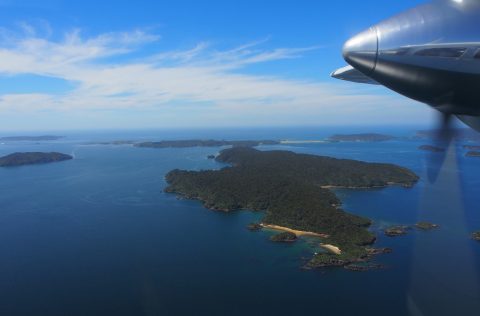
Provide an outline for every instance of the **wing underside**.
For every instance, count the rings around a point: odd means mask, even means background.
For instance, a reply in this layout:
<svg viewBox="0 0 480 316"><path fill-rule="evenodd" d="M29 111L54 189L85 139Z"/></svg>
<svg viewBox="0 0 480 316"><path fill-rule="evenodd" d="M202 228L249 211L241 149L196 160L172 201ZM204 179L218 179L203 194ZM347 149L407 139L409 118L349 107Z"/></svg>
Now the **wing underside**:
<svg viewBox="0 0 480 316"><path fill-rule="evenodd" d="M457 116L462 122L470 127L475 130L479 132L480 132L480 117L474 116L461 115L457 115Z"/></svg>
<svg viewBox="0 0 480 316"><path fill-rule="evenodd" d="M337 70L331 74L332 77L338 79L351 82L368 84L379 85L376 81L365 75L351 66L347 66Z"/></svg>

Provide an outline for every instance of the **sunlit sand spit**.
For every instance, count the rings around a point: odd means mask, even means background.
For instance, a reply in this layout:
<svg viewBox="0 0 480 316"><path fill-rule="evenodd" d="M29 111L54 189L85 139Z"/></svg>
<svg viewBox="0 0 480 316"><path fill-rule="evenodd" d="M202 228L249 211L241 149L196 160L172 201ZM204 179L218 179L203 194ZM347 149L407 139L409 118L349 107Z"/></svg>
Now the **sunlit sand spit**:
<svg viewBox="0 0 480 316"><path fill-rule="evenodd" d="M328 238L331 237L327 234L323 234L311 232L296 230L289 228L276 225L273 225L261 224L262 227L280 231L293 233L299 237L302 236L306 236L324 238Z"/></svg>
<svg viewBox="0 0 480 316"><path fill-rule="evenodd" d="M341 255L342 253L341 249L340 248L330 244L322 244L324 243L320 244L321 247L331 252L332 253L337 255Z"/></svg>

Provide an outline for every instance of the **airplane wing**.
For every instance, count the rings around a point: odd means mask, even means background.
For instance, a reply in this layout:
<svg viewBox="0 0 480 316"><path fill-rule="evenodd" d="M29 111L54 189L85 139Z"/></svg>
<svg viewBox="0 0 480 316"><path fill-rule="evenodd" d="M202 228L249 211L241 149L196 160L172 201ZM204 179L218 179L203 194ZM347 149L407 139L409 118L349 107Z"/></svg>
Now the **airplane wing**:
<svg viewBox="0 0 480 316"><path fill-rule="evenodd" d="M347 66L337 70L331 74L332 77L337 79L358 83L371 84L376 85L380 85L376 81L365 75L351 66Z"/></svg>

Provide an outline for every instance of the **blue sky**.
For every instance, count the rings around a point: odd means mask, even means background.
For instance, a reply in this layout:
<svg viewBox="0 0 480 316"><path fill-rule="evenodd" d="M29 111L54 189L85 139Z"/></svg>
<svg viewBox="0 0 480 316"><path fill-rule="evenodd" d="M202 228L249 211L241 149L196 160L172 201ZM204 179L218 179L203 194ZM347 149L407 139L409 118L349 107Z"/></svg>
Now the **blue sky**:
<svg viewBox="0 0 480 316"><path fill-rule="evenodd" d="M391 1L378 0L360 1L347 0L330 2L309 0L283 1L218 0L190 1L68 1L52 0L36 1L0 0L0 130L187 127L233 126L356 125L419 124L430 120L432 113L427 107L405 99L382 88L349 84L331 79L328 73L346 64L341 57L342 43L356 33L385 18L421 3L413 0Z"/></svg>

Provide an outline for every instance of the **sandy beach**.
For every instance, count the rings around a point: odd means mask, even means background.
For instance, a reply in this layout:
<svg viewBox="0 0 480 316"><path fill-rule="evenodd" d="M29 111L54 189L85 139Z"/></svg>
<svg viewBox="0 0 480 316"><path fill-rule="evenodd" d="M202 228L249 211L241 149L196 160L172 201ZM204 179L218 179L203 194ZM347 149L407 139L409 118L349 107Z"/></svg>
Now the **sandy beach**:
<svg viewBox="0 0 480 316"><path fill-rule="evenodd" d="M261 224L262 227L285 232L289 232L294 234L298 236L296 237L306 236L324 238L329 238L330 236L326 234L323 234L311 232L296 230L276 225L271 225Z"/></svg>
<svg viewBox="0 0 480 316"><path fill-rule="evenodd" d="M330 244L322 244L324 243L320 244L321 247L329 251L334 254L339 255L343 252L341 250L340 248Z"/></svg>

